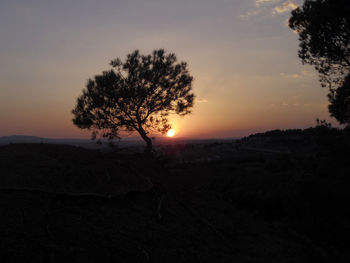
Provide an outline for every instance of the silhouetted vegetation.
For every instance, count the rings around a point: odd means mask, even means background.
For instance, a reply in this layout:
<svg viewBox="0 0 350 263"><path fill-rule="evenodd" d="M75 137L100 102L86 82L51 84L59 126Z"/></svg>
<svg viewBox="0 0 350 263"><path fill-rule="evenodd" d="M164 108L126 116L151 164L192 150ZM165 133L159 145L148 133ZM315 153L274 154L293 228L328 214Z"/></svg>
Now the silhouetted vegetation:
<svg viewBox="0 0 350 263"><path fill-rule="evenodd" d="M331 88L336 88L342 83L344 79L350 72L350 6L347 0L305 0L304 4L293 11L289 22L289 26L298 33L300 42L299 56L303 62L314 66L320 75L322 85ZM333 87L332 84L337 84Z"/></svg>
<svg viewBox="0 0 350 263"><path fill-rule="evenodd" d="M350 126L350 73L345 79L342 85L337 89L332 91L329 95L329 99L330 103L329 108L329 112L332 114L330 115L334 117L340 122L338 123L344 124Z"/></svg>
<svg viewBox="0 0 350 263"><path fill-rule="evenodd" d="M350 71L350 5L348 0L305 0L304 4L293 11L288 25L299 35L300 45L299 56L303 63L313 65L319 73L322 86L329 88L330 92L328 96L330 103L329 110L332 116L336 118L341 124L348 124L350 108L348 86Z"/></svg>
<svg viewBox="0 0 350 263"><path fill-rule="evenodd" d="M185 62L178 63L174 53L166 54L164 50L155 50L151 55L141 55L137 50L127 56L124 63L118 58L114 60L110 63L114 69L107 71L89 80L82 94L77 100L77 104L73 112L74 116L73 123L80 128L92 130L94 140L99 135L108 139L119 138L121 132L138 132L147 144L145 151L149 153L152 149L152 139L148 136L149 132L155 130L159 132L166 133L171 127L167 118L169 113L175 113L181 115L189 114L194 102L194 93L191 94L193 77L190 75Z"/></svg>

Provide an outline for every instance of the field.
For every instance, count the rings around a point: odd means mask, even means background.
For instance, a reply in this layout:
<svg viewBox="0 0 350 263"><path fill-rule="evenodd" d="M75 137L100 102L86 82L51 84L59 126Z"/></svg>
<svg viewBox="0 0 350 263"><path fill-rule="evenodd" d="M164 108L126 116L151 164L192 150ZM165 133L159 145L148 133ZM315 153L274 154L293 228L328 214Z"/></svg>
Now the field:
<svg viewBox="0 0 350 263"><path fill-rule="evenodd" d="M303 131L273 132L251 136L242 140L214 143L164 145L151 157L123 152L90 150L72 146L45 144L13 144L0 147L0 262L350 262L349 246L350 222L349 206L350 196L349 160L350 153L348 132L334 130L325 130L321 127Z"/></svg>

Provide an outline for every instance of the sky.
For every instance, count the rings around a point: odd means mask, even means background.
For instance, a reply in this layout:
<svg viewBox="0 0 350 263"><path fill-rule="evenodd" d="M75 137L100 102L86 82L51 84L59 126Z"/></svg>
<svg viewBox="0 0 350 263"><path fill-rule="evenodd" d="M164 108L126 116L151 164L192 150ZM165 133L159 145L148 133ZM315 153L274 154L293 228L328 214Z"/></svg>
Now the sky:
<svg viewBox="0 0 350 263"><path fill-rule="evenodd" d="M145 54L160 48L175 53L178 59L188 63L189 69L194 78L193 87L196 99L192 114L184 117L171 116L170 121L178 137L205 138L239 137L272 129L307 128L316 124L316 117L336 123L328 114L327 90L320 87L317 74L313 68L302 64L297 55L298 47L298 36L287 25L291 10L302 4L301 0L108 0L0 0L0 136L15 135L31 135L56 138L90 138L89 132L73 126L71 112L88 79L110 68L109 62L118 57L122 59L136 49Z"/></svg>

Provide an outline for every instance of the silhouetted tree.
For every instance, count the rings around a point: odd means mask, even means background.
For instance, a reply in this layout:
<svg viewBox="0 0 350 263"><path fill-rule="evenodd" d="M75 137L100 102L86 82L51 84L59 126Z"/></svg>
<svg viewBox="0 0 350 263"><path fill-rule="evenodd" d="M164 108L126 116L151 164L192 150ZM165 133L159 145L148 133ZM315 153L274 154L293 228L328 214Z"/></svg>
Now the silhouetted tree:
<svg viewBox="0 0 350 263"><path fill-rule="evenodd" d="M329 95L328 95L330 103L329 107L329 111L331 114L331 116L335 117L341 124L345 124L349 126L350 126L350 73L345 79L342 85L336 90L331 91Z"/></svg>
<svg viewBox="0 0 350 263"><path fill-rule="evenodd" d="M123 63L119 58L111 61L112 69L94 77L89 80L82 94L78 99L75 107L72 112L74 116L73 123L80 128L92 130L93 140L98 136L110 139L120 138L120 132L138 132L147 145L144 151L149 153L152 149L152 139L147 135L152 131L167 132L171 127L168 121L169 112L184 115L189 114L194 102L194 95L191 91L193 78L189 73L186 62L177 63L176 55L172 53L167 54L162 48L148 55L143 55L137 50L127 56Z"/></svg>
<svg viewBox="0 0 350 263"><path fill-rule="evenodd" d="M304 4L292 11L292 15L289 21L289 27L299 34L300 45L299 56L303 63L314 65L320 75L320 79L322 86L331 88L330 90L337 88L341 84L344 79L350 72L350 4L349 0L305 0Z"/></svg>

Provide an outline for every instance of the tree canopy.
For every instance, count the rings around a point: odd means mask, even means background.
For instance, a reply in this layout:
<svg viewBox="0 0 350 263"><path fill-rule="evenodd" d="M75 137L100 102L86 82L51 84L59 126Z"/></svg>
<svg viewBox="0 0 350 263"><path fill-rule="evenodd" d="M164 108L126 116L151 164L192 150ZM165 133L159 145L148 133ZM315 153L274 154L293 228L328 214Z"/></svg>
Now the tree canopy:
<svg viewBox="0 0 350 263"><path fill-rule="evenodd" d="M193 78L189 73L186 62L178 62L174 53L167 53L161 48L148 55L143 55L137 50L127 55L125 62L118 58L111 61L112 69L95 76L94 79L89 79L81 96L77 98L76 105L72 112L74 116L73 123L80 128L91 130L94 139L101 137L110 139L119 138L125 132L131 133L137 131L147 144L145 151L149 153L152 149L152 140L149 136L150 132L155 131L166 133L171 127L168 118L170 113L185 115L190 113L194 103L194 95L192 91L192 84Z"/></svg>
<svg viewBox="0 0 350 263"><path fill-rule="evenodd" d="M332 89L336 89L342 83L344 79L350 72L350 5L349 0L305 0L304 4L292 11L292 15L289 21L289 26L299 35L300 45L299 56L303 63L314 65L316 69L319 73L322 86Z"/></svg>

